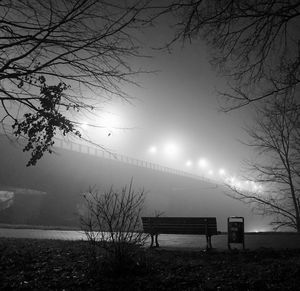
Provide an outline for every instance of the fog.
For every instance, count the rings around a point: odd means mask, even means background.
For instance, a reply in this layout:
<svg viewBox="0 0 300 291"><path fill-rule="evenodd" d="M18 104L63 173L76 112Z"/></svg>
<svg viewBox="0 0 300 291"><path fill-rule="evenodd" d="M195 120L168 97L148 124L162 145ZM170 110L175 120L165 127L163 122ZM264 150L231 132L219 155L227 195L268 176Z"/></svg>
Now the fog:
<svg viewBox="0 0 300 291"><path fill-rule="evenodd" d="M220 184L199 179L192 178L138 166L114 160L60 148L56 148L56 153L51 155L47 154L33 167L25 167L28 155L22 152L20 146L10 143L6 137L2 135L0 139L1 143L0 170L0 191L9 191L15 193L14 204L0 212L0 223L6 223L78 227L79 225L78 208L82 202L81 194L87 191L90 186L101 191L107 190L112 186L117 190L129 184L132 178L135 191L143 189L147 192L144 215L153 215L158 211L167 216L212 216L217 217L219 231L226 231L227 216L245 216L245 231L252 231L269 230L268 221L252 214L250 208L228 197L223 193L228 190Z"/></svg>

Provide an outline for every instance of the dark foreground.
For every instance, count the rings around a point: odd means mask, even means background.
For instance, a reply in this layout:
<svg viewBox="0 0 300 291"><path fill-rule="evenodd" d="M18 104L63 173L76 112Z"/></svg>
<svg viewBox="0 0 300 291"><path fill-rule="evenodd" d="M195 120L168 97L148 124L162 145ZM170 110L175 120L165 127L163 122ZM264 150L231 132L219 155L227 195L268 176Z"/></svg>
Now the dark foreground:
<svg viewBox="0 0 300 291"><path fill-rule="evenodd" d="M143 254L136 262L136 267L126 274L121 275L108 273L104 270L99 268L99 272L91 271L91 262L88 255L87 242L79 241L68 241L21 239L13 239L1 238L0 243L0 290L181 290L300 290L300 250L286 250L276 251L269 249L261 249L254 251L217 252L168 250L164 249L142 249Z"/></svg>

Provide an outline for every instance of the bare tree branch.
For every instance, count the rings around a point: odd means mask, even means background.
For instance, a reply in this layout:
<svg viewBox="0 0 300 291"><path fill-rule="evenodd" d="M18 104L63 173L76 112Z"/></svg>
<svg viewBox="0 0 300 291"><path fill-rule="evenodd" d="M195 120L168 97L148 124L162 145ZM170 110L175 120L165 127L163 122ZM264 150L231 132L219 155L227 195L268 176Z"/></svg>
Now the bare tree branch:
<svg viewBox="0 0 300 291"><path fill-rule="evenodd" d="M126 83L134 83L133 76L141 71L130 66L130 60L139 56L138 47L133 32L138 26L140 22L139 16L148 1L133 1L129 4L113 2L114 4L100 0L55 0L43 1L35 0L31 1L23 0L16 1L6 0L0 2L0 98L2 107L0 119L14 126L16 136L22 134L30 139L33 133L37 136L35 140L40 142L41 151L33 148L33 143L24 150L36 150L40 153L28 164L35 164L45 150L49 152L56 129L64 134L73 134L80 136L77 124L70 119L70 111L78 112L84 110L91 111L94 107L91 102L102 102L101 98L109 99L113 96L128 98L121 86ZM45 88L55 88L63 87L64 91L54 103L53 111L43 112L45 101ZM37 116L43 116L43 124L51 131L47 131L49 139L43 144L41 136L46 133L39 132L38 126L34 129L30 126L28 117L35 118L37 126L42 120ZM70 122L69 126L65 127L60 122ZM55 126L51 124L56 119Z"/></svg>
<svg viewBox="0 0 300 291"><path fill-rule="evenodd" d="M226 0L222 1L212 0L170 0L166 5L158 4L151 7L154 19L166 14L175 16L174 27L176 31L173 39L170 44L180 39L191 41L200 35L211 49L211 62L218 72L227 78L229 83L228 91L223 89L221 94L224 98L223 110L228 111L242 107L257 101L293 93L299 87L300 77L300 42L298 38L300 15L300 0L264 0L260 1L250 0Z"/></svg>
<svg viewBox="0 0 300 291"><path fill-rule="evenodd" d="M297 100L288 94L285 98L278 98L268 103L261 109L257 115L256 127L247 130L251 140L248 144L258 150L258 161L253 161L248 163L248 169L252 175L252 180L264 186L262 191L251 191L239 188L229 184L228 185L232 192L228 194L230 197L252 205L253 209L260 214L272 216L274 219L272 223L277 228L285 226L289 226L300 232L300 206L299 202L300 196L300 150L299 135L300 113L299 104Z"/></svg>

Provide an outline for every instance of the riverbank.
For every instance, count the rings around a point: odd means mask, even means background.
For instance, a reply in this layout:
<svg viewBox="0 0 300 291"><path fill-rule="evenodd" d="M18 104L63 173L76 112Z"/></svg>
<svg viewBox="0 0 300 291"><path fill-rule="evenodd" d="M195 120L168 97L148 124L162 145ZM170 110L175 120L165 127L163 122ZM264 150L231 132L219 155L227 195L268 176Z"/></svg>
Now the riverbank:
<svg viewBox="0 0 300 291"><path fill-rule="evenodd" d="M30 226L23 225L15 226L9 225L5 226L0 224L0 237L13 238L48 239L65 240L71 241L74 240L86 240L86 236L84 232L77 229L70 230L69 228L65 227L58 228L51 226L35 226L34 228L30 228ZM296 249L300 248L300 234L293 232L260 232L256 233L245 233L245 249L254 250L261 248L270 248L278 250L291 249ZM181 249L189 249L197 251L206 248L206 239L204 235L173 235L160 235L159 238L160 245L164 248ZM227 243L228 237L226 233L222 233L212 237L212 243L214 250L223 251L227 250ZM241 248L241 245L233 245L234 248Z"/></svg>

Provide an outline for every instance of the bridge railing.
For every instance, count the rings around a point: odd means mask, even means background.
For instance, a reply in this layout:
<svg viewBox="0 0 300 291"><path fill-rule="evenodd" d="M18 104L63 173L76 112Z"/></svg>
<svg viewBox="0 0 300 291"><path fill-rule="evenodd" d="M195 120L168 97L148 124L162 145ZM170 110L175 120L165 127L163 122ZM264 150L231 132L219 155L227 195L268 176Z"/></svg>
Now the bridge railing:
<svg viewBox="0 0 300 291"><path fill-rule="evenodd" d="M55 147L91 155L101 158L106 159L117 161L124 163L129 164L136 166L172 174L191 178L208 182L212 183L216 183L216 182L203 176L197 175L180 170L164 166L154 163L143 160L137 159L124 155L110 152L110 151L95 147L90 146L83 144L77 143L73 141L68 141L56 138L55 141Z"/></svg>
<svg viewBox="0 0 300 291"><path fill-rule="evenodd" d="M143 160L137 159L124 155L110 152L110 151L96 147L90 146L83 144L77 143L73 141L60 139L61 138L55 138L55 147L73 151L81 153L86 154L92 155L100 158L113 160L129 164L136 166L141 167L172 174L191 178L215 184L218 182L201 175L197 175L180 170L164 166L154 163ZM0 134L7 136L12 134L4 131L0 127Z"/></svg>

